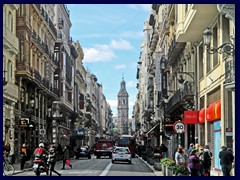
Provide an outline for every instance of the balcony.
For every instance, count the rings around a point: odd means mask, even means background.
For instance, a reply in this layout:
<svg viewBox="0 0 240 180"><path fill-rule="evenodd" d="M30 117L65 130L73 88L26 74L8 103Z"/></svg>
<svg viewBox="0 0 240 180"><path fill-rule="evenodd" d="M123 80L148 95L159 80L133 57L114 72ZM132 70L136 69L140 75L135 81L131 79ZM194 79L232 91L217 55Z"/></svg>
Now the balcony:
<svg viewBox="0 0 240 180"><path fill-rule="evenodd" d="M40 74L39 71L38 72L35 68L34 70L34 77L37 81L41 82L41 78L42 79Z"/></svg>
<svg viewBox="0 0 240 180"><path fill-rule="evenodd" d="M19 42L18 39L14 33L10 31L7 27L4 27L3 37L4 39L3 44L4 46L7 50L8 51L13 53L16 54L18 53L18 46Z"/></svg>
<svg viewBox="0 0 240 180"><path fill-rule="evenodd" d="M225 80L224 84L226 85L226 88L235 88L235 60L231 58L230 58L226 60L225 65Z"/></svg>
<svg viewBox="0 0 240 180"><path fill-rule="evenodd" d="M174 108L174 106L175 106L179 103L180 103L182 95L181 97L181 90L178 90L170 99L168 103L167 104L165 113L169 113L170 110Z"/></svg>
<svg viewBox="0 0 240 180"><path fill-rule="evenodd" d="M179 42L188 42L188 41L192 42L197 41L202 38L202 33L209 24L211 24L219 12L218 12L217 8L217 4L192 4L189 8L185 16L185 17L180 20L179 19L178 25L176 31L176 40Z"/></svg>
<svg viewBox="0 0 240 180"><path fill-rule="evenodd" d="M9 96L15 99L18 99L18 85L17 87L14 83L8 82L6 86L4 86L5 92L4 90L4 95L2 96L6 97L5 96L9 97Z"/></svg>
<svg viewBox="0 0 240 180"><path fill-rule="evenodd" d="M185 42L176 42L176 38L175 35L169 47L167 57L168 55L168 64L171 65L175 62L178 56L183 50L185 48L186 44Z"/></svg>
<svg viewBox="0 0 240 180"><path fill-rule="evenodd" d="M64 22L62 18L60 18L59 17L58 22L57 24L59 29L63 29L64 25Z"/></svg>
<svg viewBox="0 0 240 180"><path fill-rule="evenodd" d="M51 20L50 18L49 20L49 26L52 32L55 36L56 38L57 36L57 31L54 25Z"/></svg>
<svg viewBox="0 0 240 180"><path fill-rule="evenodd" d="M182 99L184 99L193 98L194 94L194 82L190 82L186 81L184 84L184 87L181 93L182 93Z"/></svg>

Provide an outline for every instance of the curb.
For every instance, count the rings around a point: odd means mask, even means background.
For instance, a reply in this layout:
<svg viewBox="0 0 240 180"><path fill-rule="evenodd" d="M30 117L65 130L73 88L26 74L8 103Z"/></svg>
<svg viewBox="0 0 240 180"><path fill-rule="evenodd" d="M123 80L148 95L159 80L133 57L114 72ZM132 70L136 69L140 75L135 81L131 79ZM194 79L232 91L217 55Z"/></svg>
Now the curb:
<svg viewBox="0 0 240 180"><path fill-rule="evenodd" d="M30 171L34 168L27 168L27 169L15 171L13 174L14 175L22 173L28 171Z"/></svg>
<svg viewBox="0 0 240 180"><path fill-rule="evenodd" d="M138 157L140 160L141 158L141 161L145 163L153 172L156 176L163 176L161 171L158 171L153 168L153 166L149 165L147 162L142 159L142 157Z"/></svg>

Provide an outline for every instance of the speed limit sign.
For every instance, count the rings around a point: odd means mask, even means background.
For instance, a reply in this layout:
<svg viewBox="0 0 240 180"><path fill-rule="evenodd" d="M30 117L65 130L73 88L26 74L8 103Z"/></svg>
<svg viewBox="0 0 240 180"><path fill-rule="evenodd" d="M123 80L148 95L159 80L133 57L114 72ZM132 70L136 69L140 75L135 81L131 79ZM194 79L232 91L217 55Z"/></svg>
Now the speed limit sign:
<svg viewBox="0 0 240 180"><path fill-rule="evenodd" d="M185 124L183 122L179 121L178 121L173 124L173 128L176 133L180 134L185 132Z"/></svg>

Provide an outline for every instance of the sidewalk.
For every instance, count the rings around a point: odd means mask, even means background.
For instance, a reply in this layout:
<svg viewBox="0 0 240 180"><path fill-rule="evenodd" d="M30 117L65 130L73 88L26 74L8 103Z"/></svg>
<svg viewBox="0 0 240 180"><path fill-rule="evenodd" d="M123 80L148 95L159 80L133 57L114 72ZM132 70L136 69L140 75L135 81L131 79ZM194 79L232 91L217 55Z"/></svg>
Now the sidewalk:
<svg viewBox="0 0 240 180"><path fill-rule="evenodd" d="M28 164L30 165L27 165L26 169L25 167L24 170L20 170L20 163L17 163L13 164L13 165L15 169L14 175L17 174L22 173L28 171L32 171L33 170L32 165ZM57 161L56 164L61 163L63 162L61 161ZM26 164L25 165L26 167Z"/></svg>
<svg viewBox="0 0 240 180"><path fill-rule="evenodd" d="M155 170L153 166L148 164L147 162L143 160L142 157L137 157L141 160L143 161L141 162L144 162L153 172L156 176L163 176L162 171L159 171Z"/></svg>

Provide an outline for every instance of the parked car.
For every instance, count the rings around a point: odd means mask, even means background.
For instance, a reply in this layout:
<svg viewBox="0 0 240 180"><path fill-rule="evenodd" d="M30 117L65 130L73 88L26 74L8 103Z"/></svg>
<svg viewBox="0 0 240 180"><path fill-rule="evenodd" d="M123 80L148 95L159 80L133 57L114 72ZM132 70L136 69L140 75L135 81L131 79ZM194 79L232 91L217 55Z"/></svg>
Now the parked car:
<svg viewBox="0 0 240 180"><path fill-rule="evenodd" d="M79 157L88 157L86 158L91 159L91 157L90 148L87 146L83 146L79 148L78 148L75 153L76 159L79 159Z"/></svg>
<svg viewBox="0 0 240 180"><path fill-rule="evenodd" d="M111 139L99 139L94 150L94 155L98 157L96 158L100 158L102 156L109 156L110 159L112 156L113 147L114 143Z"/></svg>
<svg viewBox="0 0 240 180"><path fill-rule="evenodd" d="M114 151L112 153L112 163L114 163L116 161L124 161L129 162L130 165L132 162L132 156L130 151L128 147L115 147Z"/></svg>

